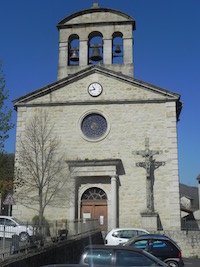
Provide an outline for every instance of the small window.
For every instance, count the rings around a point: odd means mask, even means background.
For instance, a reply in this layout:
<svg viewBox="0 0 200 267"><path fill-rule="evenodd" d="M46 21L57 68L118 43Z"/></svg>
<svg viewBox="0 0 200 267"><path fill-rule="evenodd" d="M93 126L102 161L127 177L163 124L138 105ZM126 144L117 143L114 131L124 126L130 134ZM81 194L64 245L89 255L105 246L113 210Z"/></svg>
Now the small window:
<svg viewBox="0 0 200 267"><path fill-rule="evenodd" d="M7 219L6 220L5 225L7 226L11 226L15 227L16 225L16 223L11 220Z"/></svg>
<svg viewBox="0 0 200 267"><path fill-rule="evenodd" d="M130 239L131 238L137 236L137 231L133 230L123 230L122 232L121 230L120 238Z"/></svg>
<svg viewBox="0 0 200 267"><path fill-rule="evenodd" d="M160 240L154 240L153 243L153 249L154 251L158 251L162 250L163 251L167 251L172 250L172 247L164 241Z"/></svg>
<svg viewBox="0 0 200 267"><path fill-rule="evenodd" d="M90 250L92 251L88 251L87 255L84 261L86 263L90 265L96 264L97 265L111 265L112 251L110 250Z"/></svg>
<svg viewBox="0 0 200 267"><path fill-rule="evenodd" d="M139 240L141 241L137 241L131 245L133 246L131 247L142 249L149 250L147 249L148 247L148 240Z"/></svg>
<svg viewBox="0 0 200 267"><path fill-rule="evenodd" d="M140 230L136 232L138 233L137 234L138 236L141 235L148 234L145 232Z"/></svg>
<svg viewBox="0 0 200 267"><path fill-rule="evenodd" d="M116 238L119 238L120 236L121 231L116 231L112 233L112 236Z"/></svg>
<svg viewBox="0 0 200 267"><path fill-rule="evenodd" d="M119 266L151 266L155 263L152 260L141 254L136 252L126 251L117 251L117 256L116 265Z"/></svg>

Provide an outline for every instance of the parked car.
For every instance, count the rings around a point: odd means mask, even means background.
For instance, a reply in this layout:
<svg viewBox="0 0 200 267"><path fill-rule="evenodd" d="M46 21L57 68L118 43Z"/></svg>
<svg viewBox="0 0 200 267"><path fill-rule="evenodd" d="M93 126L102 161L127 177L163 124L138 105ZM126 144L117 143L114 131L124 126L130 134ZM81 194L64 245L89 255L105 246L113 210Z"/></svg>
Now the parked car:
<svg viewBox="0 0 200 267"><path fill-rule="evenodd" d="M81 256L80 262L79 263L83 265L92 266L103 266L101 265L108 266L160 266L167 267L167 265L163 262L149 253L143 250L139 249L135 249L130 247L120 246L92 245L88 245L85 249Z"/></svg>
<svg viewBox="0 0 200 267"><path fill-rule="evenodd" d="M13 217L7 216L0 216L0 237L11 238L12 238L13 235L15 235L19 236L19 240L22 241L26 241L29 237L33 235L33 227L28 225L26 225L19 220Z"/></svg>
<svg viewBox="0 0 200 267"><path fill-rule="evenodd" d="M65 264L66 263L62 264L57 263L59 264L52 264L40 266L41 267L85 267L85 265L77 264L70 264L67 263Z"/></svg>
<svg viewBox="0 0 200 267"><path fill-rule="evenodd" d="M184 266L183 260L182 259L181 250L175 242L167 236L161 235L149 234L151 235L142 235L131 239L124 244L124 246L129 247L137 248L146 250L147 251L157 257L163 261L169 265L167 266L176 267L180 267Z"/></svg>
<svg viewBox="0 0 200 267"><path fill-rule="evenodd" d="M135 237L139 235L145 234L149 234L149 232L143 229L135 228L117 228L113 229L106 235L105 240L105 244L108 245L116 245L127 242L129 239Z"/></svg>

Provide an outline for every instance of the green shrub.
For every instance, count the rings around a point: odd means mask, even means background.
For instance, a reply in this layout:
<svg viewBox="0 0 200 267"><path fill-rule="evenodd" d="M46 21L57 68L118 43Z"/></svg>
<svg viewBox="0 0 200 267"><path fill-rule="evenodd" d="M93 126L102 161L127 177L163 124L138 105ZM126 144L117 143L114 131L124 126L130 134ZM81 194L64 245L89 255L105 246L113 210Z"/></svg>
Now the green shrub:
<svg viewBox="0 0 200 267"><path fill-rule="evenodd" d="M33 226L34 225L39 225L39 215L35 215L32 219ZM44 224L48 224L48 223L44 216L43 215L42 222L43 226Z"/></svg>

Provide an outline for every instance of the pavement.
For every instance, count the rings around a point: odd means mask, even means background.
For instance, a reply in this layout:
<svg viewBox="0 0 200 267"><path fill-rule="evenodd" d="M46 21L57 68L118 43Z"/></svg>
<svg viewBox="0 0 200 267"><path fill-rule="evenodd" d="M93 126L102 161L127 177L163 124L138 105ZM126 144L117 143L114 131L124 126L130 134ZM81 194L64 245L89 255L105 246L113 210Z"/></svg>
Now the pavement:
<svg viewBox="0 0 200 267"><path fill-rule="evenodd" d="M184 264L185 264L184 267L200 267L200 258L196 259L198 258L183 258Z"/></svg>

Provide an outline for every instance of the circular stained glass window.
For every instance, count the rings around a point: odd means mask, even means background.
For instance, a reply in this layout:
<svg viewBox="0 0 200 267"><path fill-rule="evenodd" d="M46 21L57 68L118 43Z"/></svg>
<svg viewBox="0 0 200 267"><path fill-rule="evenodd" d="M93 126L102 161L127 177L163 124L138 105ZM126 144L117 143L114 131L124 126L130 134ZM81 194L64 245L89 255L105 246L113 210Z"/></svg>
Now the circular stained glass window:
<svg viewBox="0 0 200 267"><path fill-rule="evenodd" d="M105 118L101 115L96 113L91 113L93 114L88 114L83 120L81 125L81 129L84 135L88 138L93 139L97 139L101 137L106 133L107 129L107 122Z"/></svg>

